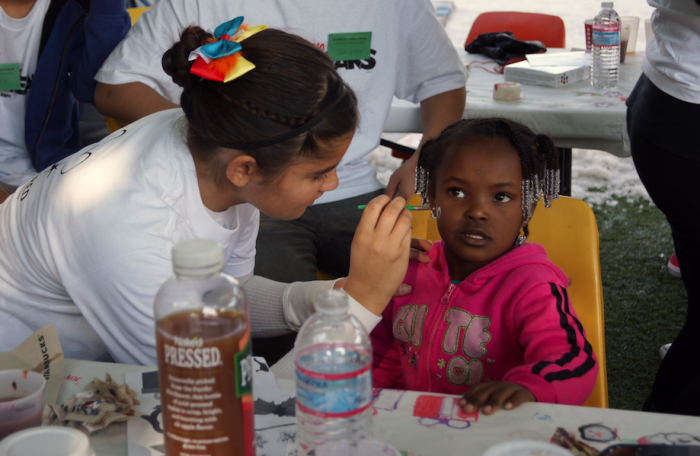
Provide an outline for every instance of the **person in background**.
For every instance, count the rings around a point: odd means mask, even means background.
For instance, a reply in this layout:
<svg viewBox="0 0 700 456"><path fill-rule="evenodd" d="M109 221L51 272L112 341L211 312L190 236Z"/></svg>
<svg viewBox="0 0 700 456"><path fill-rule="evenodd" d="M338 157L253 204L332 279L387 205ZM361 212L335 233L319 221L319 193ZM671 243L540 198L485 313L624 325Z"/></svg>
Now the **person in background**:
<svg viewBox="0 0 700 456"><path fill-rule="evenodd" d="M28 181L38 172L82 148L78 120L78 101L93 103L96 82L94 77L103 62L129 30L130 20L123 0L0 0L0 62L3 78L0 84L0 186L0 203L18 186Z"/></svg>
<svg viewBox="0 0 700 456"><path fill-rule="evenodd" d="M665 215L671 227L676 257L688 297L686 322L665 355L657 373L651 393L645 402L644 409L650 411L700 415L700 286L700 212L693 196L696 189L695 182L700 172L700 137L696 131L700 112L700 0L647 0L650 5L656 8L652 16L653 37L647 45L646 57L642 65L643 73L628 100L627 123L632 156L640 178L653 201Z"/></svg>
<svg viewBox="0 0 700 456"><path fill-rule="evenodd" d="M242 17L217 27L216 38L198 27L188 27L162 58L164 69L182 89L181 108L152 114L42 171L0 206L0 352L11 349L44 325L55 324L67 359L113 359L120 363L156 365L153 301L160 285L173 274L170 251L180 241L201 238L218 241L224 249L224 272L240 280L249 298L252 336L279 335L295 331L314 310L313 304L320 291L342 287L352 299L351 310L368 327L373 327L405 274L410 253L411 217L403 199L382 195L370 202L355 235L350 273L346 279L285 284L254 276L255 248L260 210L280 219L298 218L313 201L338 185L336 169L352 140L358 120L356 95L341 79L327 55L302 38L278 30L241 26ZM282 366L294 372L291 354Z"/></svg>
<svg viewBox="0 0 700 456"><path fill-rule="evenodd" d="M148 114L177 106L181 91L153 61L155 56L167 49L174 40L173 27L185 27L194 21L206 29L213 29L222 18L241 13L250 23L267 22L270 26L295 31L332 56L337 43L328 38L331 34L367 32L372 34L358 50L368 54L358 59L339 59L333 63L345 81L357 93L360 113L360 124L347 153L338 167L339 187L319 199L297 220L279 220L262 214L257 245L256 274L281 282L315 280L318 269L338 278L348 274L351 241L362 213L356 207L385 192L391 197L398 195L407 198L413 194L417 154L394 173L385 191L377 180L375 171L363 157L377 147L394 96L420 103L425 139L436 136L445 127L462 117L465 104L466 70L437 18L430 0L360 0L356 2L248 0L234 1L172 0L158 2L140 18L125 40L113 53L97 75L96 104L102 113L125 122L132 122ZM279 339L255 341L258 353L273 361L291 347L295 334Z"/></svg>
<svg viewBox="0 0 700 456"><path fill-rule="evenodd" d="M487 416L500 408L511 409L526 401L581 405L587 400L595 384L598 366L591 346L568 298L566 275L549 260L543 246L525 242L531 217L541 194L546 207L558 197L559 171L556 148L549 137L535 134L525 126L505 119L488 118L463 120L445 129L441 135L425 144L418 165L418 191L430 205L442 240L432 244L429 263L411 262L404 282L412 287L412 294L394 298L385 311L381 322L371 334L373 345L373 387L402 389L464 395L461 404L467 414L481 409Z"/></svg>

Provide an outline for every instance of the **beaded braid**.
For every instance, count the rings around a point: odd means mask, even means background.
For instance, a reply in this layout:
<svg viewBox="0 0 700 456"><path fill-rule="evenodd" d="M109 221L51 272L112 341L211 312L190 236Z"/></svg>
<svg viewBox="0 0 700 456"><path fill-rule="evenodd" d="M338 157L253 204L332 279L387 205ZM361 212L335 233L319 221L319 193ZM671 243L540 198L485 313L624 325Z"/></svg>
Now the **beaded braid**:
<svg viewBox="0 0 700 456"><path fill-rule="evenodd" d="M429 205L428 196L435 183L430 180L431 175L439 165L446 150L455 143L466 141L475 136L507 138L519 155L523 174L522 189L522 201L521 205L524 219L529 222L533 214L533 207L541 195L547 208L551 207L551 202L559 197L560 174L557 151L551 139L545 135L537 135L523 125L505 118L477 118L461 120L446 128L437 138L427 141L421 150L416 171L416 192L421 195L423 205ZM530 234L527 224L523 230L526 237Z"/></svg>

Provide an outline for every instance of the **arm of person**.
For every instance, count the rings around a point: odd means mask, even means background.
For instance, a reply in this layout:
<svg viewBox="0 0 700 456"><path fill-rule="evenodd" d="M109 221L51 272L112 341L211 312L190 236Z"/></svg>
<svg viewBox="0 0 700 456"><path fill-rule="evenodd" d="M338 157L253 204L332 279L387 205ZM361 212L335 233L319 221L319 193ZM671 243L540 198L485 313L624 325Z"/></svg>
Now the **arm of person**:
<svg viewBox="0 0 700 456"><path fill-rule="evenodd" d="M123 123L130 123L155 112L177 107L182 91L163 70L161 62L163 54L178 40L179 33L189 25L197 24L207 28L212 24L199 24L199 3L187 0L173 0L165 2L157 2L139 18L122 42L117 46L104 63L95 77L98 83L95 92L95 104L101 113ZM215 10L223 8L215 2L207 7Z"/></svg>
<svg viewBox="0 0 700 456"><path fill-rule="evenodd" d="M582 405L590 394L596 382L598 367L591 345L585 338L585 332L568 298L567 289L552 282L539 284L529 290L515 307L514 317L516 326L520 328L519 344L525 348L524 365L515 367L506 373L501 382L492 382L479 385L465 395L465 410L488 406L491 414L501 406L511 408L526 400L541 402L574 405Z"/></svg>
<svg viewBox="0 0 700 456"><path fill-rule="evenodd" d="M1 204L10 196L8 192L6 192L0 185L0 204Z"/></svg>
<svg viewBox="0 0 700 456"><path fill-rule="evenodd" d="M415 193L415 171L422 146L428 140L436 137L448 126L462 118L466 101L466 88L463 87L435 95L421 102L421 114L423 126L423 137L419 146L415 153L393 173L387 186L385 192L389 197L400 196L407 199Z"/></svg>
<svg viewBox="0 0 700 456"><path fill-rule="evenodd" d="M95 104L100 113L113 118L119 122L127 124L156 112L179 107L180 106L166 99L154 89L141 82L135 82L112 85L98 82L95 91Z"/></svg>
<svg viewBox="0 0 700 456"><path fill-rule="evenodd" d="M74 47L71 51L67 70L69 75L69 84L71 91L79 101L93 104L96 83L95 76L105 60L126 35L130 27L130 19L125 6L125 0L92 0L83 25L85 36L84 45Z"/></svg>
<svg viewBox="0 0 700 456"><path fill-rule="evenodd" d="M398 348L394 338L392 329L393 323L392 316L387 314L391 308L391 303L388 309L384 313L382 321L378 324L370 334L373 350L373 367L372 372L373 386L379 388L395 388L401 379L402 373Z"/></svg>

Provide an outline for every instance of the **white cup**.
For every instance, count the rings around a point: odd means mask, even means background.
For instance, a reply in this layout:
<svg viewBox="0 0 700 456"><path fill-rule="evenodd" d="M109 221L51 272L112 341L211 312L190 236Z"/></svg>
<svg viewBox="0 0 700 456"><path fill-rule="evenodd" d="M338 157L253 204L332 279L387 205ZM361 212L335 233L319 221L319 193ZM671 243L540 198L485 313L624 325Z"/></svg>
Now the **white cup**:
<svg viewBox="0 0 700 456"><path fill-rule="evenodd" d="M87 436L82 432L71 428L55 426L44 426L46 427L33 428L18 432L9 436L0 442L0 456L95 456L95 451L91 446Z"/></svg>
<svg viewBox="0 0 700 456"><path fill-rule="evenodd" d="M0 440L5 436L24 429L41 425L41 421L43 394L46 385L46 381L42 375L35 372L23 370L2 370L0 374Z"/></svg>

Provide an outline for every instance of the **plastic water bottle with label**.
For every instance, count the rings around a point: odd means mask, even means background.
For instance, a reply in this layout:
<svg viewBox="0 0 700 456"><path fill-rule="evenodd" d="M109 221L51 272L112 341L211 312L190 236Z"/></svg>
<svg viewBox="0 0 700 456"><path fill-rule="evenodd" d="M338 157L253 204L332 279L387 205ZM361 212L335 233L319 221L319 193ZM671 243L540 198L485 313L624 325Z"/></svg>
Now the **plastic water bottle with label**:
<svg viewBox="0 0 700 456"><path fill-rule="evenodd" d="M372 380L371 376L372 348L367 332L359 321L349 314L348 297L343 291L332 290L320 294L316 306L317 312L304 323L296 339L296 384L297 398L296 407L297 437L302 454L324 454L324 448L335 447L329 454L338 454L337 447L342 446L353 455L352 448L362 444L362 440L371 439L372 399Z"/></svg>
<svg viewBox="0 0 700 456"><path fill-rule="evenodd" d="M591 82L594 87L598 89L604 89L616 86L619 78L620 54L620 37L621 23L618 15L613 8L613 2L602 2L602 8L595 18L592 33L592 63Z"/></svg>

